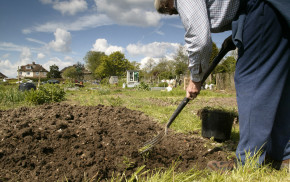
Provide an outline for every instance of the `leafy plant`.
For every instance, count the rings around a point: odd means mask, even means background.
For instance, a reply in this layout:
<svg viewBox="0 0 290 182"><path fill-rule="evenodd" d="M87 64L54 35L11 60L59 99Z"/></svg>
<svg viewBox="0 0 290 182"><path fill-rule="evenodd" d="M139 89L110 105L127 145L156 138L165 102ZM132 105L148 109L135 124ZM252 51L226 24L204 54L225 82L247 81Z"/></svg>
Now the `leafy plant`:
<svg viewBox="0 0 290 182"><path fill-rule="evenodd" d="M65 91L58 86L60 85L51 84L47 84L39 87L38 90L32 90L25 92L25 101L26 101L33 104L38 105L46 103L57 102L63 101L65 98Z"/></svg>
<svg viewBox="0 0 290 182"><path fill-rule="evenodd" d="M134 87L138 90L144 90L149 91L150 89L149 85L144 82L142 82L138 85Z"/></svg>

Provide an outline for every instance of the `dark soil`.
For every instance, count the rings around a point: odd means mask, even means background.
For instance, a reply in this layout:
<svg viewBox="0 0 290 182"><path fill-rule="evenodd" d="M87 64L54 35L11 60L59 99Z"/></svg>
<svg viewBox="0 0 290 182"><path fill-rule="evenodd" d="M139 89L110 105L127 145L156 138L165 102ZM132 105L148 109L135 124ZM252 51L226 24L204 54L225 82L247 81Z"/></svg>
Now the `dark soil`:
<svg viewBox="0 0 290 182"><path fill-rule="evenodd" d="M226 152L218 148L211 150L204 146L208 139L202 139L199 135L195 134L187 135L170 131L168 136L150 152L143 155L138 154L138 149L140 149L145 141L152 139L159 132L163 132L163 126L156 123L142 112L134 111L121 107L109 107L101 105L95 106L86 106L70 105L62 103L58 104L44 105L32 108L24 107L17 109L4 111L0 111L0 181L82 181L85 179L93 179L102 181L111 178L113 173L116 175L125 173L128 177L141 166L146 165L145 169L166 168L171 166L173 161L180 160L176 170L185 171L193 168L204 169L208 161L213 159L218 160L226 160Z"/></svg>

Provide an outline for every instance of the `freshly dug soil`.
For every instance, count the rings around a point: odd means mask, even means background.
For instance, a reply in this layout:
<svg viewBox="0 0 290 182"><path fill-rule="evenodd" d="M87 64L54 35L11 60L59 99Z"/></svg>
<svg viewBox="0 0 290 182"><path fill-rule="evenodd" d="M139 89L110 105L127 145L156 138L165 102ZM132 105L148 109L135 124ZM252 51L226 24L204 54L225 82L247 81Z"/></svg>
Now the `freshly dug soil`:
<svg viewBox="0 0 290 182"><path fill-rule="evenodd" d="M18 109L3 111L0 110L0 181L81 181L85 179L92 179L103 181L112 177L112 175L123 174L129 176L139 167L146 165L145 169L166 168L171 166L173 161L177 160L180 162L176 170L184 171L193 168L204 169L208 161L213 159L218 160L226 160L226 152L219 149L209 150L209 148L205 147L206 139L202 139L199 135L187 135L170 131L168 136L148 153L141 155L137 152L142 146L144 142L151 139L160 132L163 132L163 126L156 123L142 112L134 111L121 107L110 107L101 105L95 106L86 106L70 105L63 103L55 103L57 104L44 105L32 108L24 107Z"/></svg>

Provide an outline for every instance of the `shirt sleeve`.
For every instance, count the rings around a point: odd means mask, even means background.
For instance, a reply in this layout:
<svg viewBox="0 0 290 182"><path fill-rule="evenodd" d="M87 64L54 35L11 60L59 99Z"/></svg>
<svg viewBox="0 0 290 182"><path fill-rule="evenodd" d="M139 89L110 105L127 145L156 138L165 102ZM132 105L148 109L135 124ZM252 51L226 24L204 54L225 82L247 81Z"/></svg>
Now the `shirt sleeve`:
<svg viewBox="0 0 290 182"><path fill-rule="evenodd" d="M207 70L212 49L212 43L210 29L210 24L207 11L206 5L204 0L176 0L175 5L185 29L185 37L184 35L187 50L189 59L188 67L190 71L190 77L192 81L199 82L201 81L206 70Z"/></svg>

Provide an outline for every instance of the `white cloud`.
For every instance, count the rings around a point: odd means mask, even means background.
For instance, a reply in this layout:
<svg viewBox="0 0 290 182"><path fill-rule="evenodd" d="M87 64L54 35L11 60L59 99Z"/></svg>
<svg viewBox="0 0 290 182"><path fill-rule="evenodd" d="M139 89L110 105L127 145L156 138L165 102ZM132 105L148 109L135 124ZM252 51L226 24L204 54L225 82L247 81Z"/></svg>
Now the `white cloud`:
<svg viewBox="0 0 290 182"><path fill-rule="evenodd" d="M70 32L67 31L59 28L57 28L55 34L54 32L55 39L49 43L49 47L54 50L58 52L67 52L71 51L70 44L71 46L71 36Z"/></svg>
<svg viewBox="0 0 290 182"><path fill-rule="evenodd" d="M45 58L45 55L42 53L38 53L37 55L37 59L41 59Z"/></svg>
<svg viewBox="0 0 290 182"><path fill-rule="evenodd" d="M58 28L64 29L68 31L78 31L102 26L115 24L139 26L143 27L150 26L159 26L161 18L165 17L157 13L154 7L154 2L151 0L94 0L97 7L97 12L93 12L93 14L89 14L85 16L81 16L72 22L65 22L55 21L47 22L43 24L38 24L34 26L23 29L21 33L28 34L34 32L54 32ZM78 0L63 1L61 2L57 0L39 0L44 4L52 4L58 7L62 7L64 3L69 3L71 6L68 5L67 8L72 7L74 3L86 2ZM63 13L71 12L63 9Z"/></svg>
<svg viewBox="0 0 290 182"><path fill-rule="evenodd" d="M161 15L157 13L155 9L154 8L154 2L151 0L95 0L96 5L98 11L104 13L113 20L117 22L116 23L124 25L130 25L146 27L147 26L157 26L161 18Z"/></svg>
<svg viewBox="0 0 290 182"><path fill-rule="evenodd" d="M147 57L143 58L140 62L141 63L140 68L143 69L147 63L149 61L147 60L153 59L155 64L156 64L160 61L159 60L158 58Z"/></svg>
<svg viewBox="0 0 290 182"><path fill-rule="evenodd" d="M72 66L74 63L71 61L63 61L60 59L56 57L49 59L45 64L44 62L43 67L48 71L50 70L50 66L54 65L54 64L58 66L59 68L59 70L61 70L66 67L68 66Z"/></svg>
<svg viewBox="0 0 290 182"><path fill-rule="evenodd" d="M71 0L69 1L64 1L60 2L56 1L53 6L53 8L59 11L63 14L75 15L76 13L85 11L86 9L87 11L87 4L85 0Z"/></svg>
<svg viewBox="0 0 290 182"><path fill-rule="evenodd" d="M56 1L50 0L39 0L44 4L52 4L54 9L60 12L64 15L65 14L74 15L79 12L83 12L83 11L87 10L87 2L84 0L74 0L64 1L54 0Z"/></svg>
<svg viewBox="0 0 290 182"><path fill-rule="evenodd" d="M6 59L7 60L0 60L0 72L7 76L7 77L12 78L12 77L16 77L17 73L17 65L13 64L12 64L10 60Z"/></svg>
<svg viewBox="0 0 290 182"><path fill-rule="evenodd" d="M34 62L32 61L32 57L31 50L29 48L25 47L22 49L22 51L20 57L20 64L23 65L28 64Z"/></svg>
<svg viewBox="0 0 290 182"><path fill-rule="evenodd" d="M14 43L6 42L0 42L0 50L7 51L16 51L21 52L23 47L15 44Z"/></svg>
<svg viewBox="0 0 290 182"><path fill-rule="evenodd" d="M180 44L176 43L160 42L152 42L154 43L146 44L147 45L141 44L129 44L126 49L129 54L133 56L156 57L154 58L170 57L175 53L178 48L179 48Z"/></svg>
<svg viewBox="0 0 290 182"><path fill-rule="evenodd" d="M0 60L0 72L1 72L5 75L11 78L17 76L17 72L18 66L25 65L31 63L32 63L32 55L30 49L26 47L22 48L22 51L20 55L19 60L14 63L7 59L3 60Z"/></svg>
<svg viewBox="0 0 290 182"><path fill-rule="evenodd" d="M42 45L46 45L46 43L42 41L35 39L31 38L27 38L25 39L31 42L37 43Z"/></svg>
<svg viewBox="0 0 290 182"><path fill-rule="evenodd" d="M69 56L65 56L64 60L69 61L73 61L74 59L73 58Z"/></svg>
<svg viewBox="0 0 290 182"><path fill-rule="evenodd" d="M22 30L22 33L27 34L34 32L53 32L58 28L65 29L68 31L75 31L84 30L90 28L95 28L100 26L109 25L113 24L112 20L109 18L104 14L95 14L91 15L83 16L77 19L73 22L68 23L58 22L46 22L48 23L38 25L28 28Z"/></svg>
<svg viewBox="0 0 290 182"><path fill-rule="evenodd" d="M115 46L108 44L107 40L105 39L97 39L94 45L93 46L92 51L98 51L103 52L108 55L112 53L117 51L124 52L124 49L123 48L119 46Z"/></svg>
<svg viewBox="0 0 290 182"><path fill-rule="evenodd" d="M10 51L21 52L19 53L23 52L23 49L28 49L28 47L22 45L18 45L13 43L7 42L0 42L0 50L5 51ZM46 47L30 47L29 50L34 53L37 53L43 51L43 49L48 48ZM11 54L5 54L7 55L11 56L9 55ZM11 55L12 56L13 56L13 54ZM2 57L5 58L7 57Z"/></svg>

